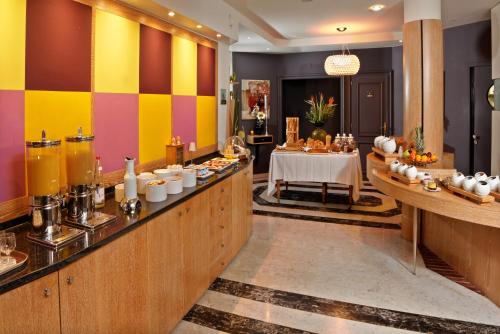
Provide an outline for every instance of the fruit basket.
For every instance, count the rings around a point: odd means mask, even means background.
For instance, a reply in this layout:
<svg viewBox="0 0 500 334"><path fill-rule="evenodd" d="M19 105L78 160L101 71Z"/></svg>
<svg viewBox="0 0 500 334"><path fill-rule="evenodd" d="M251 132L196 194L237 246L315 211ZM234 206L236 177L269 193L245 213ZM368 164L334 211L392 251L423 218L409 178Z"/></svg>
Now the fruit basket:
<svg viewBox="0 0 500 334"><path fill-rule="evenodd" d="M419 154L416 153L416 151L412 151L408 153L410 154L405 154L404 157L404 162L418 167L425 167L432 164L437 163L438 159L437 155L433 154L430 152Z"/></svg>

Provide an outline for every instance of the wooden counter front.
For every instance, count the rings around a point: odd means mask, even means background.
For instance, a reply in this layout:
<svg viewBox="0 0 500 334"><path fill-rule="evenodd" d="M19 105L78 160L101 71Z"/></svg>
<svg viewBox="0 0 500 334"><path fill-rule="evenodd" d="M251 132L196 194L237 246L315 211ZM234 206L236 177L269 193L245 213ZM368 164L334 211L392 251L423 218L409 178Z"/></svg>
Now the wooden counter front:
<svg viewBox="0 0 500 334"><path fill-rule="evenodd" d="M371 181L372 185L385 194L417 208L459 220L482 225L500 228L500 203L496 202L479 205L454 195L445 189L440 192L433 193L425 191L421 185L412 185L408 186L392 179L384 172L372 170L372 176Z"/></svg>
<svg viewBox="0 0 500 334"><path fill-rule="evenodd" d="M211 283L226 267L248 240L252 230L252 164L248 163L227 177L167 210L156 215L136 228L125 232L103 246L81 255L79 259L63 266L56 271L0 295L0 313L5 315L0 321L0 334L21 332L60 333L167 333L171 331L208 288Z"/></svg>

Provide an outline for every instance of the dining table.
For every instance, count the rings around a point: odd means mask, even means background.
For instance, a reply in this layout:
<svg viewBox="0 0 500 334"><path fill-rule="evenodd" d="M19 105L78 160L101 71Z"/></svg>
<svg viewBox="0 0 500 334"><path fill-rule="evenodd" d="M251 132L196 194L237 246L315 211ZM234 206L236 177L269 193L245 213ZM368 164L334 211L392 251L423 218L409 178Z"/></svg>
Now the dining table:
<svg viewBox="0 0 500 334"><path fill-rule="evenodd" d="M275 149L271 154L269 167L268 180L268 187L267 191L269 196L276 194L278 203L280 202L281 188L283 182L288 189L288 182L318 183L322 183L322 195L323 203L326 203L328 192L328 183L337 183L349 186L349 204L350 206L360 198L360 190L363 183L361 162L359 152L357 149L352 152L339 152L311 153L304 151L291 151Z"/></svg>

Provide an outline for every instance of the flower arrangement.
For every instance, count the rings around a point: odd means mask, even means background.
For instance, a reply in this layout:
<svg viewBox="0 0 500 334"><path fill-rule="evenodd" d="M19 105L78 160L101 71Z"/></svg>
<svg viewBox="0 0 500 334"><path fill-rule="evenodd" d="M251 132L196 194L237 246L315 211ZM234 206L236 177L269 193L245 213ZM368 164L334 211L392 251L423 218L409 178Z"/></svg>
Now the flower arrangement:
<svg viewBox="0 0 500 334"><path fill-rule="evenodd" d="M258 111L256 115L256 122L258 127L261 127L263 125L266 118L266 114L262 111Z"/></svg>
<svg viewBox="0 0 500 334"><path fill-rule="evenodd" d="M330 118L334 115L336 104L334 104L334 98L330 97L327 102L324 99L323 93L319 93L319 96L312 95L310 99L304 101L311 107L307 113L306 111L306 118L309 122L318 127L322 127L326 122Z"/></svg>

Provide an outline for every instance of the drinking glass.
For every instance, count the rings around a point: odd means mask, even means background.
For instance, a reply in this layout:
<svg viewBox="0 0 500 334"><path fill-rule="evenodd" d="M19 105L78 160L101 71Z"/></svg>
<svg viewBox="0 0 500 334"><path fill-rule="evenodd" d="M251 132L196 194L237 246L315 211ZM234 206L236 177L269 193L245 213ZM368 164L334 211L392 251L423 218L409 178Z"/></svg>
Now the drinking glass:
<svg viewBox="0 0 500 334"><path fill-rule="evenodd" d="M10 232L8 233L4 233L0 235L0 252L5 254L7 256L1 260L5 264L10 264L16 261L15 260L14 258L10 257L11 252L15 250L16 246L16 237L14 233Z"/></svg>

